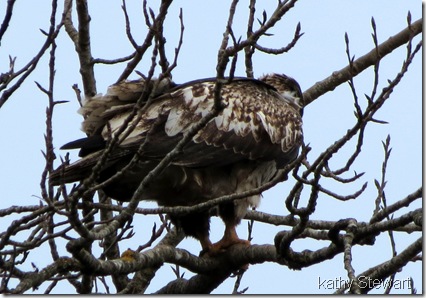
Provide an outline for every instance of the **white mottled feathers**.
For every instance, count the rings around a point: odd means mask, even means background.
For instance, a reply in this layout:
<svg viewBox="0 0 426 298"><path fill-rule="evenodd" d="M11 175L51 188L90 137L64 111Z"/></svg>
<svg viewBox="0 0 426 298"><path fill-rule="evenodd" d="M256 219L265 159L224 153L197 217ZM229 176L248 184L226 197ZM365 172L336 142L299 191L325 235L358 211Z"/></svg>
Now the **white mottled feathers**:
<svg viewBox="0 0 426 298"><path fill-rule="evenodd" d="M148 94L152 91L157 80L153 79L147 85L144 79L128 81L123 81L108 87L106 95L98 94L93 97L85 98L80 109L78 111L85 119L82 125L82 130L89 135L93 135L106 125L110 114L114 115L119 114L122 110L126 111L132 108L141 96L144 91ZM170 79L162 79L157 85L153 95L161 94L172 87L174 85Z"/></svg>
<svg viewBox="0 0 426 298"><path fill-rule="evenodd" d="M224 110L193 138L193 142L187 145L184 150L187 154L175 162L190 166L203 166L214 163L215 158L233 161L244 158L253 159L270 160L279 159L284 155L300 145L302 138L302 121L298 105L288 97L289 91L283 90L286 96L279 93L275 87L256 80L238 78L228 83L223 85L221 92L222 99L225 106ZM135 125L134 130L130 132L120 146L124 147L139 146L149 134L151 139L147 145L147 156L154 155L158 152L164 153L164 139L174 140L168 143L170 151L184 133L188 131L192 125L198 121L210 111L214 103L213 89L215 84L214 80L200 80L172 89L167 93L157 98L146 110L143 114L133 120L129 126ZM108 114L108 125L104 125L102 132L104 139L108 139L111 133L115 133L121 126L130 113L131 109L124 111L116 108L117 112L114 116L114 109L109 108L101 116Z"/></svg>

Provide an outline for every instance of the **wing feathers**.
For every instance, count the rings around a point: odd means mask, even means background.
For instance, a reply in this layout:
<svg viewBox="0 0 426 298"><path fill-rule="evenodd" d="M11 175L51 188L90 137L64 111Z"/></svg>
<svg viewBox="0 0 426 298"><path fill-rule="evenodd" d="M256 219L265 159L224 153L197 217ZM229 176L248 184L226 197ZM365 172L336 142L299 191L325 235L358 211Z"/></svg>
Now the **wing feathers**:
<svg viewBox="0 0 426 298"><path fill-rule="evenodd" d="M289 104L275 88L257 80L247 79L237 79L222 86L221 95L226 108L203 129L199 131L193 139L184 149L184 153L177 157L174 163L194 167L229 163L244 159L282 160L284 155L289 153L293 154L295 148L299 147L302 139L302 123L300 112L293 105ZM214 80L207 79L185 84L172 89L156 98L154 102L140 115L131 121L127 129L134 125L134 129L120 145L124 148L135 150L147 139L143 153L146 158L161 158L177 144L183 134L187 133L189 129L212 109L214 102ZM98 130L99 123L103 123L102 135L105 140L118 130L130 113L134 104L128 102L129 96L119 96L115 89L109 89L105 104L96 98L87 103L87 107L83 106L82 111L91 111L82 127L90 127L90 131ZM113 95L115 101L120 100L125 103L112 106L110 102Z"/></svg>

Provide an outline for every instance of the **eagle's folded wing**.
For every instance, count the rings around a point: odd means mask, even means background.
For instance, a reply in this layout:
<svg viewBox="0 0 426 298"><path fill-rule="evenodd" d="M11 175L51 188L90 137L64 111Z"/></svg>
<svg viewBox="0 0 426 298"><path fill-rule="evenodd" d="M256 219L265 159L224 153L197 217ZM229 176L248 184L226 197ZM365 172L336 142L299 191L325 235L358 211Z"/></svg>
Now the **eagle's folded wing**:
<svg viewBox="0 0 426 298"><path fill-rule="evenodd" d="M256 80L246 79L239 79L223 85L221 95L225 108L201 130L194 137L184 148L184 153L177 157L172 163L192 167L201 167L213 165L223 165L244 159L257 160L277 160L286 159L286 153L294 155L294 148L299 147L302 136L302 121L299 113L293 106L289 105L275 89ZM144 114L135 116L128 127L130 131L119 147L136 149L145 142L142 155L146 158L161 158L175 147L181 138L189 129L212 109L214 102L214 81L206 80L186 85L171 92L161 96L146 110ZM109 120L109 124L104 127L103 133L105 140L118 130L130 112L118 113Z"/></svg>

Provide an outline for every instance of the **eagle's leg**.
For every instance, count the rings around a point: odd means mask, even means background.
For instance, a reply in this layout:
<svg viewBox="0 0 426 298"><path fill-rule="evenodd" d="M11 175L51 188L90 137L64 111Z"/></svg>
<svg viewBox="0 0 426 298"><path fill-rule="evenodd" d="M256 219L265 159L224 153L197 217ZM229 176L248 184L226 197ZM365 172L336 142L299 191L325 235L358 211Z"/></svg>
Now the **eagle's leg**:
<svg viewBox="0 0 426 298"><path fill-rule="evenodd" d="M194 213L181 217L177 217L171 216L171 220L179 227L183 229L185 235L193 237L199 240L202 248L201 255L209 251L212 245L209 237L210 223L210 218L208 212L200 212L198 213Z"/></svg>
<svg viewBox="0 0 426 298"><path fill-rule="evenodd" d="M210 241L209 234L201 233L203 234L195 235L195 238L199 240L202 248L202 251L200 252L200 256L204 255L204 254L209 252L210 251L212 246L212 242Z"/></svg>
<svg viewBox="0 0 426 298"><path fill-rule="evenodd" d="M238 244L243 244L247 246L250 246L250 241L239 238L236 231L236 226L240 223L241 219L235 215L235 207L233 203L228 203L219 206L219 213L221 217L225 224L225 230L223 238L217 242L212 245L209 251L209 255L214 255L223 252L228 248L233 245Z"/></svg>
<svg viewBox="0 0 426 298"><path fill-rule="evenodd" d="M211 245L211 247L209 251L209 255L215 255L220 253L226 251L226 249L233 245L238 244L243 244L247 246L251 245L250 244L250 241L242 239L239 238L236 232L236 225L234 224L227 224L225 221L225 230L223 238L217 242Z"/></svg>

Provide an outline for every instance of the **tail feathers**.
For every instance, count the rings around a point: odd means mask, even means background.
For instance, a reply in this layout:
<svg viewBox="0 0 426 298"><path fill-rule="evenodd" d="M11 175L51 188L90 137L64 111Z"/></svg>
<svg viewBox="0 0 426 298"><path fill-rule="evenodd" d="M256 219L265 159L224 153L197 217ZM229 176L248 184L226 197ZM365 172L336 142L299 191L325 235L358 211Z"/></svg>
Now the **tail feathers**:
<svg viewBox="0 0 426 298"><path fill-rule="evenodd" d="M106 142L101 135L93 135L93 136L82 138L68 143L62 146L60 149L80 149L79 155L80 157L84 157L90 154L91 153L104 149L106 145Z"/></svg>
<svg viewBox="0 0 426 298"><path fill-rule="evenodd" d="M55 186L63 184L75 182L80 181L89 176L98 159L102 154L102 152L96 152L92 154L69 165L63 165L58 168L49 174L49 179L50 183Z"/></svg>
<svg viewBox="0 0 426 298"><path fill-rule="evenodd" d="M75 162L69 165L63 165L49 174L49 179L52 185L58 185L80 181L87 177L91 174L93 167L97 164L98 160L103 156L104 150L100 150L90 154ZM120 149L112 152L104 165L103 170L110 168L118 163L122 163L127 164L130 160L134 153L132 151Z"/></svg>

